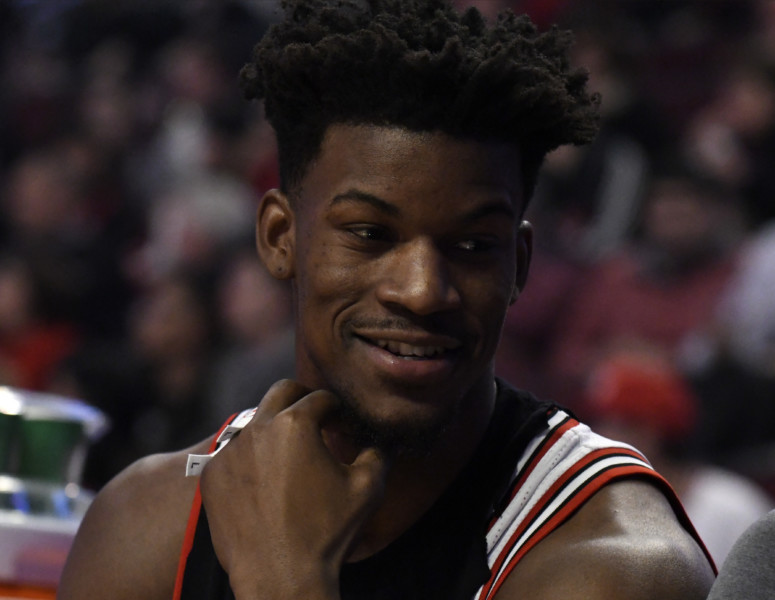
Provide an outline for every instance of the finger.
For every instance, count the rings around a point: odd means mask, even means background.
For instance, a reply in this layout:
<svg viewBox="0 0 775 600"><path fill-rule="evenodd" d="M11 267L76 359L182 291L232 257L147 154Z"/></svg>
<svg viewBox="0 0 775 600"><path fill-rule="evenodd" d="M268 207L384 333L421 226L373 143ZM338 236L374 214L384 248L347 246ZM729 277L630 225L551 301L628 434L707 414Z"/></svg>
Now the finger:
<svg viewBox="0 0 775 600"><path fill-rule="evenodd" d="M375 501L382 497L389 468L389 462L383 454L375 448L371 447L362 450L350 466L352 492Z"/></svg>
<svg viewBox="0 0 775 600"><path fill-rule="evenodd" d="M303 413L305 417L318 426L334 411L338 408L341 402L337 396L330 392L325 390L316 390L306 395L287 409L290 412L294 412Z"/></svg>
<svg viewBox="0 0 775 600"><path fill-rule="evenodd" d="M390 464L384 453L374 447L367 447L362 450L351 464L352 469L362 471L369 475L379 478L384 478L387 474Z"/></svg>
<svg viewBox="0 0 775 600"><path fill-rule="evenodd" d="M293 380L287 379L283 379L278 381L271 386L259 404L255 415L253 421L260 422L265 422L270 420L278 414L291 406L311 391L301 384Z"/></svg>

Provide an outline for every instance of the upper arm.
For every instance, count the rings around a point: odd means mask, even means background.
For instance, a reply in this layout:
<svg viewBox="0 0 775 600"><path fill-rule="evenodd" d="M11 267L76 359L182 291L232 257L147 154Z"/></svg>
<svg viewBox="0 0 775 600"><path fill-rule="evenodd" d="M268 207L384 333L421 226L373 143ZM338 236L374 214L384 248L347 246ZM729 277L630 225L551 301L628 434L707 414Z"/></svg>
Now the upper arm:
<svg viewBox="0 0 775 600"><path fill-rule="evenodd" d="M58 591L59 600L75 600L93 598L167 600L172 597L178 560L197 480L184 477L185 454L153 456L140 460L110 482L96 497L83 520L67 560Z"/></svg>
<svg viewBox="0 0 775 600"><path fill-rule="evenodd" d="M497 600L524 598L526 594L533 600L562 598L566 600L705 600L713 579L713 572L703 552L688 532L681 526L667 501L660 491L645 482L626 481L608 485L591 498L573 517L530 551L514 569L496 595Z"/></svg>

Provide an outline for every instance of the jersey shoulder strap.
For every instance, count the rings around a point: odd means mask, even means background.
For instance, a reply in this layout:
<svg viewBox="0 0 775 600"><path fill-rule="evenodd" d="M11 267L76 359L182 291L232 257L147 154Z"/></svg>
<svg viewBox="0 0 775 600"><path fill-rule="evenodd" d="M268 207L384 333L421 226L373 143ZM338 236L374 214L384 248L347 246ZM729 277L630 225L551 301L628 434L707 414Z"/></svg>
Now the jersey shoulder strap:
<svg viewBox="0 0 775 600"><path fill-rule="evenodd" d="M669 483L656 472L644 456L630 445L613 441L597 434L561 409L549 418L548 428L532 440L516 466L511 486L496 516L491 522L486 536L488 563L491 573L490 579L478 591L475 600L486 600L494 596L509 574L530 549L565 522L590 498L605 485L615 480L636 477L650 481L664 493L682 524L701 546L712 565L712 560Z"/></svg>
<svg viewBox="0 0 775 600"><path fill-rule="evenodd" d="M202 586L221 585L217 582L225 576L214 554L210 540L209 528L203 508L199 484L197 484L194 498L190 511L186 530L178 564L173 600L185 600L192 597L202 598ZM189 454L185 476L198 476L206 462L220 450L253 416L255 408L241 413L232 415L220 428L208 450L208 454L202 455ZM192 589L196 590L196 596L189 595Z"/></svg>

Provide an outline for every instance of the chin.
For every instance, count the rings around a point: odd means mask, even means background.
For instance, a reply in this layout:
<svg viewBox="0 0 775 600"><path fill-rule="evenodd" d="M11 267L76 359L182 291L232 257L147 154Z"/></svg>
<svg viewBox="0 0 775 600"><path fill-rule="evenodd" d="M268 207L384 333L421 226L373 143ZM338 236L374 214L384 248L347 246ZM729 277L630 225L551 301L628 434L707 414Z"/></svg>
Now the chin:
<svg viewBox="0 0 775 600"><path fill-rule="evenodd" d="M457 412L457 405L433 406L416 406L400 415L393 414L387 415L376 414L363 405L349 390L340 390L336 392L342 400L338 416L341 422L359 445L366 447L375 447L388 456L397 457L423 457L429 454L443 435Z"/></svg>

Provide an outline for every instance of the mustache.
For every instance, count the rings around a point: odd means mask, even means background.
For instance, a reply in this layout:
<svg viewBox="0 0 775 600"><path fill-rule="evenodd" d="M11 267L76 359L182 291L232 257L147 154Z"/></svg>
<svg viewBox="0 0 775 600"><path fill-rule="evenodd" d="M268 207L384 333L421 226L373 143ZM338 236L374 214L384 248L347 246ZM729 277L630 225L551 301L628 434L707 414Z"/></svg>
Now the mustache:
<svg viewBox="0 0 775 600"><path fill-rule="evenodd" d="M451 335L457 337L465 337L465 328L461 326L460 320L441 315L419 316L366 317L355 317L348 322L349 328L358 329L386 331L420 332L441 335Z"/></svg>

